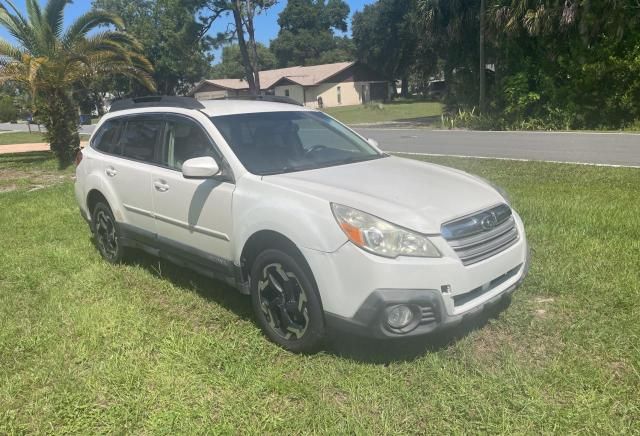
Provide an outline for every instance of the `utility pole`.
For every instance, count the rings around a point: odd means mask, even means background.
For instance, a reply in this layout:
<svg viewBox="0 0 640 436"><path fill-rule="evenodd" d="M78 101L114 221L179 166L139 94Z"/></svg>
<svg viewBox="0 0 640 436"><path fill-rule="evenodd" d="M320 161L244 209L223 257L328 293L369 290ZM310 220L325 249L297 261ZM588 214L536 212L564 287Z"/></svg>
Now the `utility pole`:
<svg viewBox="0 0 640 436"><path fill-rule="evenodd" d="M485 18L486 0L481 0L480 5L480 15L479 56L479 61L480 65L479 74L480 87L479 92L479 105L480 113L483 113L485 109L486 91L486 86L485 67L486 63L485 58Z"/></svg>

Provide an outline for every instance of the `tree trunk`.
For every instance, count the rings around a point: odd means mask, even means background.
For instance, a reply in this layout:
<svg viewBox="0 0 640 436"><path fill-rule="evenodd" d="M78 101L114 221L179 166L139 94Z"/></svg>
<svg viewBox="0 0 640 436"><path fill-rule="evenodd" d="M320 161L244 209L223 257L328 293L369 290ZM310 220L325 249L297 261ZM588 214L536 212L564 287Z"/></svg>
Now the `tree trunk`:
<svg viewBox="0 0 640 436"><path fill-rule="evenodd" d="M73 162L77 153L80 149L80 140L78 130L79 125L78 108L68 93L61 89L53 89L41 96L37 104L37 113L38 123L42 122L46 129L45 138L50 143L50 148L58 160L60 168L65 168Z"/></svg>
<svg viewBox="0 0 640 436"><path fill-rule="evenodd" d="M254 17L254 6L252 3L253 0L246 0L246 19L245 24L247 29L247 33L249 37L249 47L251 51L251 67L254 75L254 79L256 94L260 94L261 88L260 79L259 75L260 69L255 38L255 31L253 19Z"/></svg>
<svg viewBox="0 0 640 436"><path fill-rule="evenodd" d="M407 77L403 77L401 80L401 96L406 98L407 97L409 96L409 88L408 79Z"/></svg>
<svg viewBox="0 0 640 436"><path fill-rule="evenodd" d="M257 95L258 91L256 87L255 76L244 37L244 29L242 17L242 0L235 0L234 2L233 13L236 30L236 35L238 39L238 43L243 61L246 78L249 88L250 95Z"/></svg>
<svg viewBox="0 0 640 436"><path fill-rule="evenodd" d="M485 100L486 96L486 76L485 45L485 18L486 0L481 0L480 7L480 15L479 56L479 105L480 113L484 113L486 104Z"/></svg>

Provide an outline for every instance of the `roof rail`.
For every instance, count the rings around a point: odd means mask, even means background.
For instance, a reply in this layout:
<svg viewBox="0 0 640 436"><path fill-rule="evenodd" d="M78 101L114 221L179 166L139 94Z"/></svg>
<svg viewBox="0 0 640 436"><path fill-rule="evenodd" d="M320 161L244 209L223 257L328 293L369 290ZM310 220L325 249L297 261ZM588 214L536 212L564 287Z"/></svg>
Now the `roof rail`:
<svg viewBox="0 0 640 436"><path fill-rule="evenodd" d="M289 104L300 106L304 106L303 104L289 97L284 96L264 95L248 95L246 96L225 97L226 100L251 100Z"/></svg>
<svg viewBox="0 0 640 436"><path fill-rule="evenodd" d="M188 109L204 109L204 105L193 97L172 96L148 96L144 97L112 100L109 112L115 112L130 109L150 107L174 107Z"/></svg>

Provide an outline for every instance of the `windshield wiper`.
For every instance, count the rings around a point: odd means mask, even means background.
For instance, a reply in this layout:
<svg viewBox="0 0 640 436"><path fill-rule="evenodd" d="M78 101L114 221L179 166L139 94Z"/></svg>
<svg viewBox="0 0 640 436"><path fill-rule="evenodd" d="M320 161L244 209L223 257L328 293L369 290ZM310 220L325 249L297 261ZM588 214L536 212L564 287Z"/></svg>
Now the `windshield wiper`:
<svg viewBox="0 0 640 436"><path fill-rule="evenodd" d="M286 166L276 169L261 172L260 175L272 175L288 173L305 170L317 168L317 165L308 165L304 166Z"/></svg>
<svg viewBox="0 0 640 436"><path fill-rule="evenodd" d="M371 155L363 157L359 157L351 156L340 160L328 162L322 166L327 166L340 165L361 162L376 159L389 156L385 154L374 154L376 155Z"/></svg>

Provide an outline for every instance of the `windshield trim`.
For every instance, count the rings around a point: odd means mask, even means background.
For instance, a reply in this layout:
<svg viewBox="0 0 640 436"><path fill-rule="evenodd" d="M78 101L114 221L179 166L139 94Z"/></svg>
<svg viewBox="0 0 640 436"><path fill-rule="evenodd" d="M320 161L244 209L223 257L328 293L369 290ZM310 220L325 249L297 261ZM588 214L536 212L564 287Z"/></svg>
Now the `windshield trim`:
<svg viewBox="0 0 640 436"><path fill-rule="evenodd" d="M292 168L288 169L287 168L281 169L276 171L264 172L257 174L251 173L260 176L269 176L293 173L306 171L310 171L320 169L353 164L360 163L383 158L389 157L390 155L386 153L380 152L380 153L362 158L353 160L346 159L341 161L328 162L324 164L307 167Z"/></svg>

